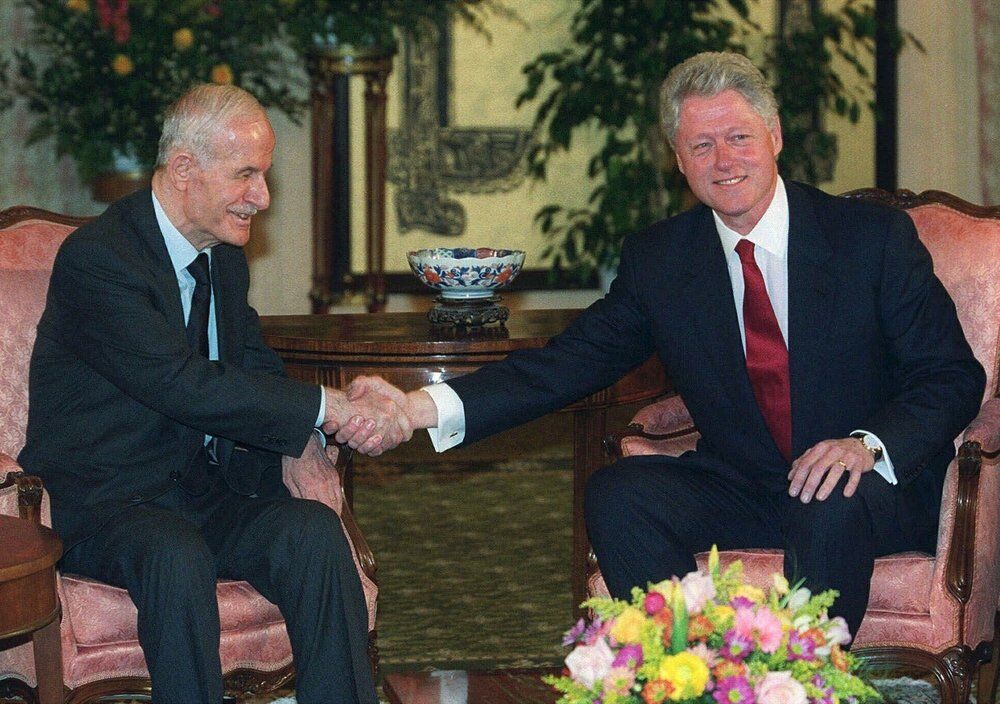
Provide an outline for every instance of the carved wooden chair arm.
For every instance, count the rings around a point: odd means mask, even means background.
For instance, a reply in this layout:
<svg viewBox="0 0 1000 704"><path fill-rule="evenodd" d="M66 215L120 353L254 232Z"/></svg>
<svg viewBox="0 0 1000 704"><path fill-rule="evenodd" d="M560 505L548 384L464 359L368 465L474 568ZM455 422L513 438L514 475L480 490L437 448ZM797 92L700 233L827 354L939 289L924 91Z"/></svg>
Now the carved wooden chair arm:
<svg viewBox="0 0 1000 704"><path fill-rule="evenodd" d="M975 442L979 444L981 454L988 464L995 464L1000 458L1000 398L993 398L985 402L976 418L970 423L963 436L964 442Z"/></svg>
<svg viewBox="0 0 1000 704"><path fill-rule="evenodd" d="M959 473L954 524L946 571L946 580L949 593L962 603L967 603L971 599L973 584L974 536L978 520L991 520L990 517L977 516L980 475L984 465L995 467L1000 463L1000 398L994 398L986 402L977 416L964 433L964 441L958 450L957 461Z"/></svg>
<svg viewBox="0 0 1000 704"><path fill-rule="evenodd" d="M607 456L615 461L619 460L624 456L623 443L627 438L637 437L653 441L660 441L673 440L697 434L697 430L692 424L669 432L657 433L646 432L643 425L638 423L630 423L626 428L609 433L603 440L603 449Z"/></svg>

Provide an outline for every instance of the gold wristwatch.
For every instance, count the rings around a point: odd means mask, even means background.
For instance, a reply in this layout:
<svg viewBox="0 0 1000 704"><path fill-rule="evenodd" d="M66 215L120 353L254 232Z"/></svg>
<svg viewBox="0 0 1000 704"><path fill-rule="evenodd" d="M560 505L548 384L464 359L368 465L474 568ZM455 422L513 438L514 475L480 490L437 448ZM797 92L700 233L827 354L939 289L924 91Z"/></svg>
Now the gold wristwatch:
<svg viewBox="0 0 1000 704"><path fill-rule="evenodd" d="M875 464L882 459L883 454L883 450L881 446L872 442L870 434L861 431L857 432L851 433L851 437L856 438L861 444L864 449L870 453Z"/></svg>

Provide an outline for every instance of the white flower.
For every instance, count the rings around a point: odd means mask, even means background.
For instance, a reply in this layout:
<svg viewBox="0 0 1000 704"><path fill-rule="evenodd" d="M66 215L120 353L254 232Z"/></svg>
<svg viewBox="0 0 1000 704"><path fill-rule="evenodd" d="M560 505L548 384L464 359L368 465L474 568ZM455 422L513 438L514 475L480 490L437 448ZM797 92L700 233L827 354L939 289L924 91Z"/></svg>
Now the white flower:
<svg viewBox="0 0 1000 704"><path fill-rule="evenodd" d="M695 571L687 574L681 581L681 588L685 598L686 607L689 613L700 612L708 601L716 597L716 591L713 579L710 575Z"/></svg>
<svg viewBox="0 0 1000 704"><path fill-rule="evenodd" d="M788 603L788 608L794 612L806 605L811 597L811 593L809 589L802 587L789 594Z"/></svg>
<svg viewBox="0 0 1000 704"><path fill-rule="evenodd" d="M816 649L816 654L821 657L829 657L831 646L835 644L845 646L851 642L852 638L848 627L845 620L841 617L837 616L832 619L823 621L819 624L826 637L826 644Z"/></svg>
<svg viewBox="0 0 1000 704"><path fill-rule="evenodd" d="M614 659L614 655L603 636L590 646L579 645L568 655L565 661L572 678L589 689L593 687L596 682L603 680L610 670Z"/></svg>
<svg viewBox="0 0 1000 704"><path fill-rule="evenodd" d="M804 686L793 678L790 672L786 671L767 672L756 687L755 692L757 704L808 704L807 695Z"/></svg>

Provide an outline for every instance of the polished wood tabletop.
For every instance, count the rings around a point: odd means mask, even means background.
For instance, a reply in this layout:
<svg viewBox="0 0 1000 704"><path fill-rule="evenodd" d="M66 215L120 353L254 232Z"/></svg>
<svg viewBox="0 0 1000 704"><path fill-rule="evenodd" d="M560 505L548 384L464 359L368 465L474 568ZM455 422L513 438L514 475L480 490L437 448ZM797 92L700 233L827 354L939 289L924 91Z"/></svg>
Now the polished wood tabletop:
<svg viewBox="0 0 1000 704"><path fill-rule="evenodd" d="M30 634L33 643L39 700L44 704L63 701L63 689L58 617L60 609L56 586L55 565L62 553L62 542L52 530L33 521L5 515L0 515L0 611L0 648L11 644L4 641Z"/></svg>
<svg viewBox="0 0 1000 704"><path fill-rule="evenodd" d="M513 310L505 325L479 328L433 328L423 312L366 314L265 316L261 321L265 342L283 358L289 376L342 389L358 375L379 375L406 391L464 374L521 349L542 347L553 336L564 330L582 311L574 309ZM572 581L574 605L585 599L585 583L589 548L583 518L583 497L587 478L606 462L601 444L607 430L607 408L651 399L668 392L671 387L658 360L654 356L613 385L562 409L573 413L574 468Z"/></svg>

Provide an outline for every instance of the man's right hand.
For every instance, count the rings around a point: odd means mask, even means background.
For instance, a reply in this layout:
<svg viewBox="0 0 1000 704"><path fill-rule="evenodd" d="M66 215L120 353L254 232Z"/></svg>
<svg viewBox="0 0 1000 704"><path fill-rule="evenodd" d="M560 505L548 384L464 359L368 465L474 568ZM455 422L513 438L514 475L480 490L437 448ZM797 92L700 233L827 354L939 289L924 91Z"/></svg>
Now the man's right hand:
<svg viewBox="0 0 1000 704"><path fill-rule="evenodd" d="M374 376L362 376L354 379L347 388L346 401L354 410L345 424L324 426L324 430L330 433L336 432L337 442L344 442L364 453L374 456L391 449L410 438L414 429L437 426L437 408L429 394L421 390L405 393L380 377ZM330 396L328 396L327 416L330 417ZM328 388L327 392L341 393Z"/></svg>
<svg viewBox="0 0 1000 704"><path fill-rule="evenodd" d="M406 399L404 394L392 387L398 394L381 393L377 394L356 394L352 397L340 390L325 387L326 401L326 413L322 429L329 435L333 435L337 442L346 444L365 455L376 456L411 438L413 430L403 406Z"/></svg>

